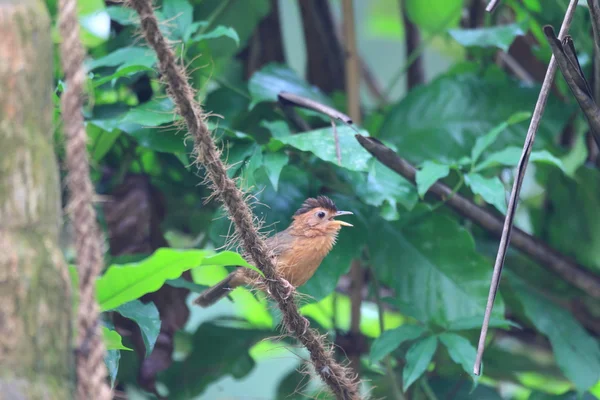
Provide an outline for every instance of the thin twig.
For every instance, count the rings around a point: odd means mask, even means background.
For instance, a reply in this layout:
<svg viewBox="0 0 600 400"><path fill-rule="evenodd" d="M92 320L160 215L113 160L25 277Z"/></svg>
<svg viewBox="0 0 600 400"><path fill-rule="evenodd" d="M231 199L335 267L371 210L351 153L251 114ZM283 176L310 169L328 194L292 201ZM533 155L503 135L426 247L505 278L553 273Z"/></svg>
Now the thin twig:
<svg viewBox="0 0 600 400"><path fill-rule="evenodd" d="M146 40L155 51L159 62L160 71L166 84L168 93L172 98L194 141L194 146L198 164L203 165L206 170L208 180L212 183L213 192L223 203L233 223L246 252L265 276L265 283L269 292L277 303L282 315L282 324L288 333L293 335L308 349L315 371L328 386L338 399L360 399L358 384L351 370L334 361L332 346L327 346L315 330L310 329L308 320L299 314L294 296L285 295L286 289L282 279L276 269L264 240L253 222L255 217L244 199L244 194L228 176L226 166L222 161L218 150L205 121L207 116L200 106L194 99L194 93L183 68L176 63L174 53L161 32L150 0L131 0L127 3L140 15L142 32Z"/></svg>
<svg viewBox="0 0 600 400"><path fill-rule="evenodd" d="M382 335L385 330L384 314L383 303L381 298L379 281L378 280L375 273L375 269L371 265L371 278L373 283L376 302L378 310L378 316L380 331ZM405 397L402 392L396 380L391 361L392 356L389 354L384 357L384 364L392 390L393 395L395 400L405 400Z"/></svg>
<svg viewBox="0 0 600 400"><path fill-rule="evenodd" d="M514 246L543 267L548 269L559 275L563 279L596 299L600 299L600 278L585 267L580 265L540 240L515 227L514 227L511 241ZM496 236L500 236L503 230L503 222L490 212L476 205L471 201L457 193L453 193L451 188L437 181L427 192L445 201L445 204L459 214L475 223ZM415 184L416 168L399 156L392 150L374 138L355 135L361 145L383 164L408 180Z"/></svg>
<svg viewBox="0 0 600 400"><path fill-rule="evenodd" d="M490 13L494 11L499 4L500 2L500 0L491 0L488 4L486 8L486 11Z"/></svg>
<svg viewBox="0 0 600 400"><path fill-rule="evenodd" d="M480 372L481 364L489 322L500 280L503 264L510 240L514 217L517 206L517 200L525 174L529 158L540 122L544 111L551 88L557 66L554 56L549 63L548 68L533 114L524 144L522 155L517 168L517 175L512 189L497 256L494 267L491 284L479 341L476 360L474 366L474 374L479 376ZM559 35L560 38L564 37L571 23L578 1L576 0L571 0L563 21Z"/></svg>
<svg viewBox="0 0 600 400"><path fill-rule="evenodd" d="M345 58L345 89L347 97L347 104L346 108L355 124L360 124L361 120L360 101L360 66L356 42L353 0L342 0L343 21ZM351 264L350 270L350 274L352 281L350 297L351 301L351 321L350 332L352 338L360 338L360 332L361 308L362 303L363 275L360 259L354 259ZM351 359L351 364L356 374L360 374L360 352L353 352ZM338 152L338 162L341 163L341 152L338 142L335 150ZM334 125L334 134L337 138L337 132Z"/></svg>

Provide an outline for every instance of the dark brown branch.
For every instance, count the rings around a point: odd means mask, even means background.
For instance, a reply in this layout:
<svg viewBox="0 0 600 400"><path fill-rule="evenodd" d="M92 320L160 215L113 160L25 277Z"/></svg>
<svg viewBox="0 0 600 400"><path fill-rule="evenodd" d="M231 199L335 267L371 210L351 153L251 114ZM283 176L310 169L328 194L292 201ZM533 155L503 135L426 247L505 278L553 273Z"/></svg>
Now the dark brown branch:
<svg viewBox="0 0 600 400"><path fill-rule="evenodd" d="M573 94L580 106L588 122L592 134L598 146L600 146L600 109L594 100L594 93L586 80L577 58L572 39L570 36L566 36L561 42L556 36L554 30L551 26L544 26L544 32L549 43L559 68Z"/></svg>
<svg viewBox="0 0 600 400"><path fill-rule="evenodd" d="M406 0L400 0L400 8L405 29L405 49L406 59L408 59L416 52L420 45L421 40L419 28L408 18L406 8ZM407 91L409 91L413 88L423 83L425 80L424 68L422 55L418 55L410 65L408 68L406 79L407 85Z"/></svg>
<svg viewBox="0 0 600 400"><path fill-rule="evenodd" d="M335 25L330 8L330 2L321 0L303 0L298 2L302 18L307 58L307 80L327 93L344 90L345 75L344 58L344 51L335 31Z"/></svg>
<svg viewBox="0 0 600 400"><path fill-rule="evenodd" d="M515 247L542 266L556 273L564 279L594 298L600 298L600 277L596 275L538 239L515 227L513 231L512 242ZM431 187L428 192L445 201L448 206L462 216L470 220L491 233L499 237L502 232L503 224L501 220L489 212L458 194L453 194L451 188L439 182ZM416 168L376 139L356 134L356 137L360 144L376 158L386 166L413 183L415 183Z"/></svg>

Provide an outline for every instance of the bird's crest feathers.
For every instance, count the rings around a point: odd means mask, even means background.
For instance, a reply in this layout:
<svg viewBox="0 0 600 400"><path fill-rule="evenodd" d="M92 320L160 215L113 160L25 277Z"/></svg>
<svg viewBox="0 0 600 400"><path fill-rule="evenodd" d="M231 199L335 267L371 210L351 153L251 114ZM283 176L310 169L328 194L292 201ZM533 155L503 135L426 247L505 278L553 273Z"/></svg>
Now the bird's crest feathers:
<svg viewBox="0 0 600 400"><path fill-rule="evenodd" d="M325 196L319 196L316 198L308 198L296 212L294 216L300 215L310 211L313 209L320 207L335 213L337 212L337 208L334 202L329 198Z"/></svg>

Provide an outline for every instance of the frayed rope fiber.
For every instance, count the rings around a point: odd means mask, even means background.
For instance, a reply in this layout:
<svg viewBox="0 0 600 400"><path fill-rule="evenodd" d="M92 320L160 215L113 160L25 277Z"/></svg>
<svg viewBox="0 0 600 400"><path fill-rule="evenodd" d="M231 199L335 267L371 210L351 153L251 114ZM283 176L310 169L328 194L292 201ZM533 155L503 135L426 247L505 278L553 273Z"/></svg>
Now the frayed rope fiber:
<svg viewBox="0 0 600 400"><path fill-rule="evenodd" d="M75 231L75 243L80 292L77 319L77 344L76 361L77 383L77 398L83 400L112 400L111 390L106 382L107 372L104 362L104 345L100 330L99 319L99 309L95 295L95 281L102 268L103 262L102 243L93 203L94 190L90 177L90 171L86 143L87 139L82 112L84 75L83 62L85 53L79 37L80 33L77 14L77 0L59 0L59 27L62 40L60 46L61 60L65 76L66 88L61 97L61 104L66 142L67 181L70 192L69 210Z"/></svg>
<svg viewBox="0 0 600 400"><path fill-rule="evenodd" d="M293 296L285 297L286 289L274 266L264 242L254 224L252 211L244 200L243 193L227 175L225 164L221 161L220 154L205 122L206 116L200 106L194 99L194 93L187 80L187 76L183 68L176 64L174 54L160 31L150 0L128 0L127 4L140 15L142 32L148 43L157 53L160 71L167 86L168 93L172 98L180 114L184 119L189 132L193 139L198 162L204 165L216 195L221 199L231 219L234 223L246 253L250 255L258 268L264 273L267 287L282 312L282 323L288 332L295 335L298 339L309 351L315 370L338 398L351 400L360 399L356 377L350 370L337 363L333 358L331 346L328 350L320 337L313 329L307 329L307 320L300 315Z"/></svg>

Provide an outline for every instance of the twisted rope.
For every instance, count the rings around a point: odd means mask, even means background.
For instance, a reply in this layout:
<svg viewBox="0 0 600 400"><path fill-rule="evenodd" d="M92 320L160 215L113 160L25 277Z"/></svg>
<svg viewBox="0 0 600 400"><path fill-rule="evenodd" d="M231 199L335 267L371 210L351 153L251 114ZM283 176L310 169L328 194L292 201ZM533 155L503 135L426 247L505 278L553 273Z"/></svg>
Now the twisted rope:
<svg viewBox="0 0 600 400"><path fill-rule="evenodd" d="M244 248L265 276L266 285L282 312L282 324L288 332L296 336L301 343L309 350L312 363L316 371L338 399L359 399L358 385L352 372L339 364L333 359L331 346L326 350L325 344L316 331L308 328L308 321L300 315L293 296L282 296L286 291L281 278L276 271L264 241L253 223L253 214L243 197L243 193L227 175L225 166L204 120L206 116L200 106L194 99L194 93L188 82L184 69L176 64L174 54L160 31L150 0L129 0L129 4L140 16L142 31L147 41L157 53L160 70L167 85L168 94L172 97L180 113L184 118L189 132L193 138L198 162L204 165L216 195L220 198L235 226Z"/></svg>
<svg viewBox="0 0 600 400"><path fill-rule="evenodd" d="M103 358L104 354L104 347L99 324L99 308L95 298L95 279L102 269L103 259L100 233L92 203L94 192L90 177L83 115L81 111L83 104L82 98L85 75L83 67L84 51L79 38L80 33L75 0L59 0L59 25L62 41L60 47L62 66L65 74L66 88L61 98L61 104L66 140L67 181L70 192L70 202L69 207L75 231L75 244L79 278L80 301L77 317L77 398L82 399L108 400L112 398L111 391L105 380L107 373Z"/></svg>

